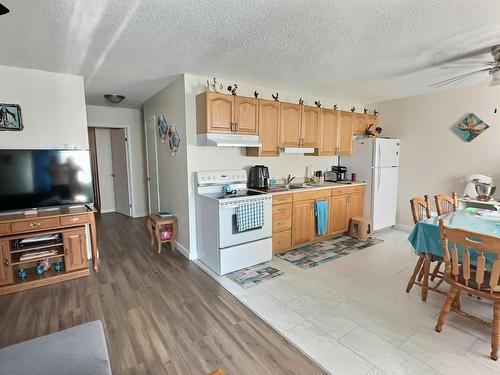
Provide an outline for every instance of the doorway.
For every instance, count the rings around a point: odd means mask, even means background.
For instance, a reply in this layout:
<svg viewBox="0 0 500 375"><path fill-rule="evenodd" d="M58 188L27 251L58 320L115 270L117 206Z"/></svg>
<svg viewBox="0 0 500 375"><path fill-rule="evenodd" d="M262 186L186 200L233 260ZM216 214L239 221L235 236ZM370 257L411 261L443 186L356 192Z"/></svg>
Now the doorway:
<svg viewBox="0 0 500 375"><path fill-rule="evenodd" d="M158 169L157 137L155 116L152 116L145 121L145 139L146 153L147 175L146 179L148 186L148 207L149 213L158 213L160 209L159 186Z"/></svg>
<svg viewBox="0 0 500 375"><path fill-rule="evenodd" d="M100 213L116 212L130 217L132 205L130 183L130 163L128 141L128 128L113 128L89 127L89 145L91 157L96 160L92 160L92 169L94 181L94 192L96 196L95 201L99 203L97 208Z"/></svg>

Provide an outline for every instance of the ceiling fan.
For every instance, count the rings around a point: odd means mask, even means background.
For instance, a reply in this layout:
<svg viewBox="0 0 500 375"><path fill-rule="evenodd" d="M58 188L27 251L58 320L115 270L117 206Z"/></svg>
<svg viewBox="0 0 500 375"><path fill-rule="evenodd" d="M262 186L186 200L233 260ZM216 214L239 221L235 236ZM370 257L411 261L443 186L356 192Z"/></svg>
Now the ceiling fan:
<svg viewBox="0 0 500 375"><path fill-rule="evenodd" d="M464 65L476 65L481 68L479 69L434 83L431 86L435 88L457 83L477 75L488 73L492 78L490 86L500 84L500 44L492 47L484 48L480 49L444 60L445 61L440 61L440 65L452 63L462 60L468 59L485 53L490 52L493 57L493 61L464 61ZM458 67L452 65L447 68Z"/></svg>
<svg viewBox="0 0 500 375"><path fill-rule="evenodd" d="M9 13L10 10L2 4L0 2L0 15L3 15Z"/></svg>

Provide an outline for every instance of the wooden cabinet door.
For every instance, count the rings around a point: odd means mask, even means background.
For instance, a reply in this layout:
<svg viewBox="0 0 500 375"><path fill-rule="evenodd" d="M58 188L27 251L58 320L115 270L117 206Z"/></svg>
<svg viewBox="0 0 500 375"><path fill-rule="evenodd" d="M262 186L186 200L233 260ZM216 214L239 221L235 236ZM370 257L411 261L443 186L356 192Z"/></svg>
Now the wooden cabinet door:
<svg viewBox="0 0 500 375"><path fill-rule="evenodd" d="M353 134L356 135L365 135L367 115L360 113L354 113L353 116Z"/></svg>
<svg viewBox="0 0 500 375"><path fill-rule="evenodd" d="M358 217L363 216L364 194L360 193L361 194L354 194L350 196L349 207L349 219L353 218L354 217Z"/></svg>
<svg viewBox="0 0 500 375"><path fill-rule="evenodd" d="M328 220L327 225L326 232L325 234L321 236L317 235L316 224L316 219L315 210L313 210L314 220L313 232L314 236L314 240L320 240L330 235L330 224L332 207L332 203L331 198L318 198L318 200L325 200L328 202L328 206L327 219Z"/></svg>
<svg viewBox="0 0 500 375"><path fill-rule="evenodd" d="M86 268L88 267L87 263L86 240L85 233L85 229L77 229L69 231L63 232L64 257L65 267L66 271L71 271Z"/></svg>
<svg viewBox="0 0 500 375"><path fill-rule="evenodd" d="M339 111L335 110L325 109L321 109L320 136L320 144L318 152L318 155L333 156L337 154L338 138L338 123Z"/></svg>
<svg viewBox="0 0 500 375"><path fill-rule="evenodd" d="M348 230L348 205L349 195L340 195L338 196L332 196L331 200L330 217L330 224L329 222L330 230L330 234L336 234L344 232Z"/></svg>
<svg viewBox="0 0 500 375"><path fill-rule="evenodd" d="M280 117L280 103L275 101L261 100L259 102L259 127L260 139L262 146L259 151L259 154L263 156L279 156L279 139Z"/></svg>
<svg viewBox="0 0 500 375"><path fill-rule="evenodd" d="M353 132L354 114L351 112L340 111L339 118L339 145L338 143L339 151L339 155L352 155Z"/></svg>
<svg viewBox="0 0 500 375"><path fill-rule="evenodd" d="M236 133L242 134L246 134L259 135L259 116L258 118L259 101L255 99L236 96L234 98L234 109L235 127Z"/></svg>
<svg viewBox="0 0 500 375"><path fill-rule="evenodd" d="M303 114L301 130L302 146L305 147L319 148L320 132L320 108L316 107L307 106L303 106Z"/></svg>
<svg viewBox="0 0 500 375"><path fill-rule="evenodd" d="M301 136L302 110L302 106L297 104L281 103L280 110L280 147L299 147L299 143Z"/></svg>
<svg viewBox="0 0 500 375"><path fill-rule="evenodd" d="M314 200L306 200L306 201L293 202L292 223L292 245L294 246L300 244L309 242L313 240L314 234Z"/></svg>
<svg viewBox="0 0 500 375"><path fill-rule="evenodd" d="M9 246L9 241L0 241L0 255L1 259L0 268L0 285L12 284L13 280L12 270Z"/></svg>
<svg viewBox="0 0 500 375"><path fill-rule="evenodd" d="M207 132L232 133L232 125L234 121L234 97L230 95L219 94L215 93L207 93Z"/></svg>

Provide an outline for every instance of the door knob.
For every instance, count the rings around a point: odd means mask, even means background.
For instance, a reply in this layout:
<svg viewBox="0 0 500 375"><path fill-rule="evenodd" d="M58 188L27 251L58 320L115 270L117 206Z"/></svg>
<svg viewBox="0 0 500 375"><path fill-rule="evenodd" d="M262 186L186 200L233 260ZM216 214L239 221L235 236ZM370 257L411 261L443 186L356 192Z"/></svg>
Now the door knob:
<svg viewBox="0 0 500 375"><path fill-rule="evenodd" d="M117 176L113 173L113 174L110 175L113 177Z"/></svg>

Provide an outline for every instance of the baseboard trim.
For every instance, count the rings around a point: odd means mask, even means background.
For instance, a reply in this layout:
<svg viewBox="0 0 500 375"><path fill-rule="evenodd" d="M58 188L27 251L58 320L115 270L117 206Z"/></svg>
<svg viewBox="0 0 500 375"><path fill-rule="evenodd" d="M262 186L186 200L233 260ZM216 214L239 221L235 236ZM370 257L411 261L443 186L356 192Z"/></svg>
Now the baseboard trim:
<svg viewBox="0 0 500 375"><path fill-rule="evenodd" d="M393 226L393 228L402 231L407 232L411 232L413 228L413 226L404 224L397 224Z"/></svg>
<svg viewBox="0 0 500 375"><path fill-rule="evenodd" d="M142 212L136 213L134 214L133 218L136 218L145 217L149 214L145 211L140 211Z"/></svg>
<svg viewBox="0 0 500 375"><path fill-rule="evenodd" d="M116 212L116 209L114 208L110 209L112 208L108 209L100 209L100 213L109 213Z"/></svg>
<svg viewBox="0 0 500 375"><path fill-rule="evenodd" d="M197 259L197 253L195 252L191 252L177 241L175 241L175 246L178 251L185 257L190 260L194 260Z"/></svg>

